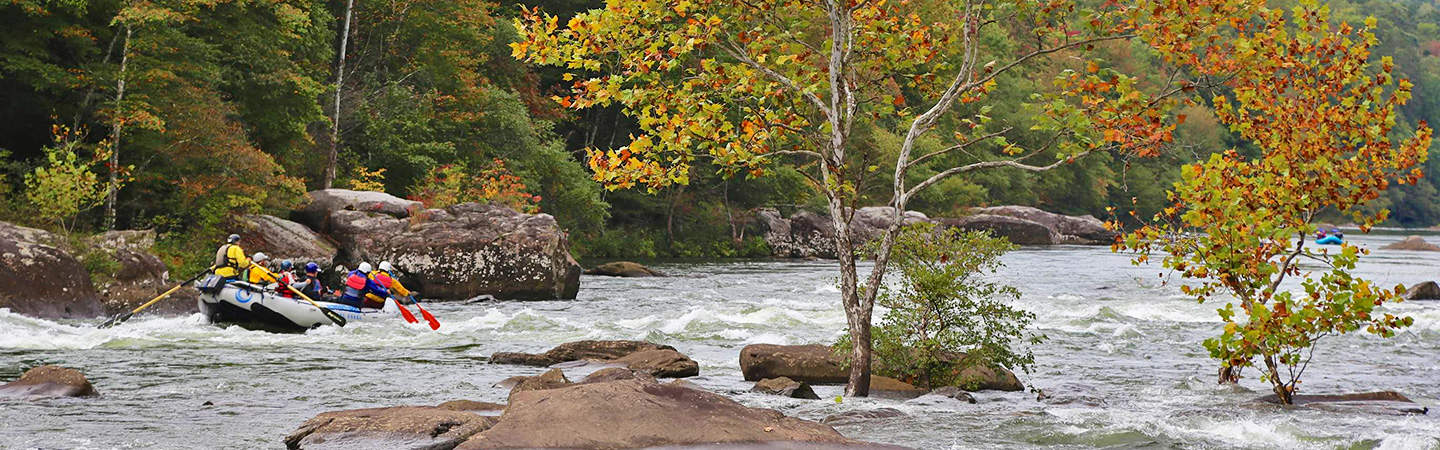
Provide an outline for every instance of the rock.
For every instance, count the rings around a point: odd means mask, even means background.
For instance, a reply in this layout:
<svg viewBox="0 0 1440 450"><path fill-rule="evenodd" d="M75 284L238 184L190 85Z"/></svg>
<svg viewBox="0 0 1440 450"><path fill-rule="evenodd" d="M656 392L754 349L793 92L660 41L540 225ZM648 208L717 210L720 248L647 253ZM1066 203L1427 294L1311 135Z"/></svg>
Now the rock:
<svg viewBox="0 0 1440 450"><path fill-rule="evenodd" d="M759 222L765 229L764 236L776 257L807 258L813 257L833 259L838 257L834 241L834 225L828 216L804 211L798 212L788 218L782 217L778 210L771 208L763 208L757 211ZM879 237L894 221L894 207L876 206L857 209L851 221L851 237L856 246L861 246ZM901 222L906 225L925 222L935 223L921 212L907 211L901 215Z"/></svg>
<svg viewBox="0 0 1440 450"><path fill-rule="evenodd" d="M501 299L537 300L574 299L578 290L581 268L570 255L568 237L552 216L545 214L524 214L498 204L463 203L446 208L420 211L406 218L380 213L338 209L329 216L329 234L340 248L340 257L347 265L388 260L399 270L406 285L434 299L466 299L488 294Z"/></svg>
<svg viewBox="0 0 1440 450"><path fill-rule="evenodd" d="M85 267L69 251L62 238L46 231L0 222L0 308L9 308L11 312L39 318L72 318L101 316L104 312L100 298Z"/></svg>
<svg viewBox="0 0 1440 450"><path fill-rule="evenodd" d="M977 214L961 218L951 218L939 219L943 225L968 231L986 231L997 237L1005 237L1015 244L1020 245L1054 245L1062 242L1063 238L1053 230L1041 223L1026 219L1007 216L988 214Z"/></svg>
<svg viewBox="0 0 1440 450"><path fill-rule="evenodd" d="M0 386L0 397L18 397L22 398L45 397L85 397L98 395L98 393L82 373L77 370L51 365L43 365L27 370L19 379Z"/></svg>
<svg viewBox="0 0 1440 450"><path fill-rule="evenodd" d="M323 236L299 223L267 215L244 215L232 219L228 227L229 232L239 234L242 238L240 245L249 253L264 252L274 261L289 259L302 268L306 262L315 262L323 268L330 268L335 262L338 252L336 245Z"/></svg>
<svg viewBox="0 0 1440 450"><path fill-rule="evenodd" d="M816 443L831 445L862 444L845 438L829 426L786 416L774 410L749 408L717 394L679 387L633 380L577 385L557 389L517 393L496 425L461 444L459 449L506 448L620 448L777 442Z"/></svg>
<svg viewBox="0 0 1440 450"><path fill-rule="evenodd" d="M685 377L698 375L698 363L675 351L674 347L641 341L613 340L587 340L561 344L543 354L534 354L507 352L496 353L490 357L490 363L524 365L546 367L562 363L582 360L599 363L610 363L622 365L634 370L644 371L656 377Z"/></svg>
<svg viewBox="0 0 1440 450"><path fill-rule="evenodd" d="M1363 413L1385 415L1420 415L1428 413L1428 408L1412 401L1403 395L1392 391L1329 395L1297 395L1292 399L1295 406L1324 410L1333 412L1352 413L1358 412ZM1278 397L1273 394L1256 399L1260 402L1278 403Z"/></svg>
<svg viewBox="0 0 1440 450"><path fill-rule="evenodd" d="M553 389L568 386L573 384L564 374L560 369L552 369L542 374L537 376L522 378L520 382L513 387L509 395L512 404L516 394L529 391Z"/></svg>
<svg viewBox="0 0 1440 450"><path fill-rule="evenodd" d="M815 393L808 383L800 382L784 377L766 379L759 381L752 387L751 392L757 392L767 394L793 398L818 400L819 396Z"/></svg>
<svg viewBox="0 0 1440 450"><path fill-rule="evenodd" d="M878 419L884 419L900 417L906 417L906 414L898 409L892 408L876 408L878 409L849 411L831 415L824 418L821 422L828 425L846 425L874 421Z"/></svg>
<svg viewBox="0 0 1440 450"><path fill-rule="evenodd" d="M739 362L745 381L759 381L764 379L784 377L799 381L818 384L845 384L848 380L848 370L844 367L843 359L836 355L830 347L821 345L790 345L752 344L741 349Z"/></svg>
<svg viewBox="0 0 1440 450"><path fill-rule="evenodd" d="M1060 236L1060 243L1075 244L1106 245L1113 244L1119 233L1106 228L1104 222L1090 215L1080 216L1071 216L1048 212L1037 208L1025 206L995 206L997 207L975 208L974 213L1014 217L1039 223L1052 230Z"/></svg>
<svg viewBox="0 0 1440 450"><path fill-rule="evenodd" d="M642 371L658 378L679 378L695 376L699 374L699 368L698 363L672 349L656 349L637 352L606 362L623 364L631 370Z"/></svg>
<svg viewBox="0 0 1440 450"><path fill-rule="evenodd" d="M633 379L651 382L656 382L656 378L645 371L633 370L628 368L616 367L612 367L599 370L588 375L580 383L594 383Z"/></svg>
<svg viewBox="0 0 1440 450"><path fill-rule="evenodd" d="M154 230L116 230L89 237L83 242L85 258L108 258L114 262L114 270L91 279L99 282L97 288L108 314L112 314L130 310L150 300L171 287L168 268L160 258L153 254L155 235ZM193 297L185 297L172 294L175 298L165 300L145 310L150 314L187 314L197 310Z"/></svg>
<svg viewBox="0 0 1440 450"><path fill-rule="evenodd" d="M870 383L870 396L880 398L903 400L913 399L924 395L930 391L890 377L876 375L872 375Z"/></svg>
<svg viewBox="0 0 1440 450"><path fill-rule="evenodd" d="M1404 293L1404 300L1433 300L1440 299L1440 285L1433 281L1427 281L1422 283L1412 286Z"/></svg>
<svg viewBox="0 0 1440 450"><path fill-rule="evenodd" d="M1430 251L1440 251L1440 246L1429 243L1419 236L1411 235L1400 241L1386 245L1381 249L1390 250Z"/></svg>
<svg viewBox="0 0 1440 450"><path fill-rule="evenodd" d="M666 384L670 386L696 390L707 391L708 390L697 384L688 380L684 379L675 379Z"/></svg>
<svg viewBox="0 0 1440 450"><path fill-rule="evenodd" d="M1061 385L1041 390L1037 393L1036 400L1050 405L1081 405L1095 407L1104 406L1106 403L1097 389L1093 386L1076 383L1066 383Z"/></svg>
<svg viewBox="0 0 1440 450"><path fill-rule="evenodd" d="M436 408L455 411L503 411L507 405L494 403L468 400L452 400L437 405Z"/></svg>
<svg viewBox="0 0 1440 450"><path fill-rule="evenodd" d="M931 395L953 399L972 404L977 403L977 400L969 393L955 386L946 386L931 391L926 395Z"/></svg>
<svg viewBox="0 0 1440 450"><path fill-rule="evenodd" d="M490 428L496 421L496 417L438 407L414 406L399 406L324 412L305 422L283 440L289 449L336 449L359 448L413 449L447 449L452 448L479 432Z"/></svg>
<svg viewBox="0 0 1440 450"><path fill-rule="evenodd" d="M835 354L830 347L819 345L791 345L753 344L742 348L740 356L740 366L746 381L757 381L767 378L785 377L814 384L843 384L848 382L848 371L841 356ZM960 379L966 384L960 387L975 391L986 390L1019 391L1025 389L1014 373L1006 369L977 366L970 366L961 370ZM946 357L955 364L964 364L966 354L955 352ZM922 390L916 396L924 394ZM908 391L902 395L911 395ZM872 377L872 384L876 378Z"/></svg>
<svg viewBox="0 0 1440 450"><path fill-rule="evenodd" d="M356 191L341 189L326 189L308 192L307 196L311 201L294 214L295 219L316 231L327 234L330 230L329 221L332 214L337 211L346 210L381 214L396 218L407 218L414 212L424 208L420 202L402 199L382 192L366 191Z"/></svg>
<svg viewBox="0 0 1440 450"><path fill-rule="evenodd" d="M593 268L584 271L584 274L619 277L662 277L664 275L640 264L627 261L618 261L601 264Z"/></svg>

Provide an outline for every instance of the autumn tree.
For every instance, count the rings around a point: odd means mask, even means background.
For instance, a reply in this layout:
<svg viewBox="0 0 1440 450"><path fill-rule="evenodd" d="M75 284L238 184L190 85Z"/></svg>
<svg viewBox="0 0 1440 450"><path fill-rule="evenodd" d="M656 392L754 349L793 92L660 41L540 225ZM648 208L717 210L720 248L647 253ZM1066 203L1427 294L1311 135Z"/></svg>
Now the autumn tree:
<svg viewBox="0 0 1440 450"><path fill-rule="evenodd" d="M611 0L604 7L576 15L561 27L557 18L529 8L516 23L523 38L512 46L517 59L569 68L570 92L557 100L570 109L617 106L636 120L641 131L619 150L588 150L588 162L597 179L612 189L640 186L653 190L688 182L692 163L703 157L730 174L757 176L778 165L792 165L807 175L826 201L839 254L841 296L853 345L847 394L868 395L872 311L900 225L899 215L916 195L950 177L991 168L1043 172L1096 152L1116 151L1147 156L1170 139L1174 124L1166 119L1167 96L1192 86L1179 75L1145 84L1087 57L1099 45L1131 39L1138 26L1150 20L1151 10L1115 2L1094 5L1069 0L1017 1L958 0L842 1ZM874 154L887 154L894 172L889 189L893 225L882 235L872 271L861 280L850 225L865 181L876 169ZM1030 105L1032 122L998 123L987 116L1000 76L1039 61L1072 65L1052 79L1053 87L1034 92ZM897 129L903 137L884 149L866 148L855 140L857 130L873 126ZM982 44L998 36L1014 36L1018 47L993 49ZM1165 20L1224 21L1224 14L1201 14ZM1009 138L1024 131L1045 133L1032 145ZM942 121L961 131L942 136L933 132Z"/></svg>
<svg viewBox="0 0 1440 450"><path fill-rule="evenodd" d="M1228 302L1217 311L1225 325L1220 335L1204 342L1211 356L1221 361L1220 383L1235 382L1243 369L1262 360L1261 373L1282 403L1291 403L1319 340L1360 330L1387 337L1413 321L1384 312L1382 305L1399 300L1403 287L1385 288L1350 273L1366 251L1348 242L1331 250L1308 241L1317 213L1330 208L1346 214L1364 230L1386 219L1388 211L1361 208L1393 184L1414 184L1422 174L1415 166L1425 161L1433 132L1423 123L1407 138L1396 128L1396 109L1410 100L1411 82L1393 78L1394 64L1388 56L1380 59L1378 68L1368 62L1376 42L1374 18L1358 28L1347 23L1331 24L1328 7L1306 0L1290 12L1261 8L1252 20L1218 23L1207 29L1150 29L1142 32L1165 57L1196 72L1227 78L1226 90L1212 99L1218 119L1260 150L1259 156L1247 157L1233 149L1184 168L1183 177L1169 194L1174 204L1142 228L1127 235L1115 248L1138 251L1137 264L1156 258L1187 281L1180 289L1203 303L1221 295ZM1170 15L1187 11L1161 6ZM1319 265L1318 270L1300 266L1301 261Z"/></svg>

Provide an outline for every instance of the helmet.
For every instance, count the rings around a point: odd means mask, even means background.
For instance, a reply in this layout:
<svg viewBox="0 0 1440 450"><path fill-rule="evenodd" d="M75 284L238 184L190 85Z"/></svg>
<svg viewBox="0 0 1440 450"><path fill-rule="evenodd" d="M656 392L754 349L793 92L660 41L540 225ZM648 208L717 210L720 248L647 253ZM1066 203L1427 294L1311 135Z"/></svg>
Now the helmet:
<svg viewBox="0 0 1440 450"><path fill-rule="evenodd" d="M357 270L363 273L371 273L372 269L371 265L367 262L361 262L358 267Z"/></svg>
<svg viewBox="0 0 1440 450"><path fill-rule="evenodd" d="M378 268L383 271L391 273L396 272L392 264L388 261L383 261L379 264Z"/></svg>
<svg viewBox="0 0 1440 450"><path fill-rule="evenodd" d="M286 260L281 260L280 265L280 269L283 271L287 271L292 270L293 266L293 262L288 259L284 259Z"/></svg>
<svg viewBox="0 0 1440 450"><path fill-rule="evenodd" d="M232 244L237 242L240 240L240 236L237 234L230 234L227 239L227 243L232 243Z"/></svg>
<svg viewBox="0 0 1440 450"><path fill-rule="evenodd" d="M267 260L270 258L262 252L257 252L250 258L255 262L262 262Z"/></svg>
<svg viewBox="0 0 1440 450"><path fill-rule="evenodd" d="M305 271L308 273L319 273L319 267L317 263L313 262L310 262L305 265Z"/></svg>

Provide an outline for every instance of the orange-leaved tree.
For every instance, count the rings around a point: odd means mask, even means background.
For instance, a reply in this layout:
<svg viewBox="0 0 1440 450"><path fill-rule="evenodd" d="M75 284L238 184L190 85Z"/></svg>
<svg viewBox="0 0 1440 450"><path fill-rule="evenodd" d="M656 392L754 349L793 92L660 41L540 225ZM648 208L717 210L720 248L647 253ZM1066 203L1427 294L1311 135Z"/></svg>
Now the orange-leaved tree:
<svg viewBox="0 0 1440 450"><path fill-rule="evenodd" d="M616 105L637 121L641 133L619 150L588 150L588 161L597 179L612 189L642 186L652 189L688 182L691 162L706 157L728 174L761 175L776 164L790 164L806 174L826 199L840 264L839 286L853 348L847 395L868 395L871 363L871 322L873 307L907 203L919 192L947 178L972 171L1003 168L1042 172L1095 152L1110 151L1151 154L1170 139L1174 124L1166 115L1170 95L1191 88L1191 80L1140 80L1107 68L1090 58L1100 45L1132 39L1138 26L1151 20L1150 10L1112 0L1100 5L1069 0L829 0L806 2L787 0L610 0L604 7L579 14L564 24L536 9L526 9L516 23L522 38L511 46L517 59L569 68L570 91L556 100L572 110ZM881 152L894 167L891 226L881 236L872 270L862 283L850 225L866 175L880 167L856 155L868 150L852 133L864 126L893 126L902 137ZM1058 74L1052 87L1035 93L1033 123L998 123L987 116L1002 75L1042 61L1053 66L1072 65ZM1204 22L1226 21L1229 16L1209 11L1166 20ZM1031 145L1014 138L1022 132L1045 134ZM954 133L934 133L942 119ZM1019 45L987 45L998 37Z"/></svg>
<svg viewBox="0 0 1440 450"><path fill-rule="evenodd" d="M1347 214L1365 231L1386 218L1387 211L1367 212L1359 206L1376 199L1392 183L1414 183L1422 175L1416 166L1425 160L1433 132L1423 123L1409 137L1397 138L1396 109L1410 98L1410 82L1391 78L1393 64L1389 57L1381 58L1378 70L1368 62L1376 42L1373 18L1360 27L1330 23L1328 7L1306 0L1290 12L1262 8L1253 19L1223 24L1205 34L1143 34L1168 58L1198 73L1227 77L1227 92L1212 99L1218 118L1239 136L1253 143L1260 153L1250 159L1232 150L1186 167L1170 195L1173 204L1145 226L1127 235L1115 248L1137 251L1136 264L1155 258L1190 282L1180 289L1202 302L1223 294L1234 298L1217 311L1225 324L1221 334L1204 342L1212 357L1221 360L1220 383L1236 382L1241 370L1262 360L1261 378L1271 384L1281 403L1291 403L1318 339L1360 330L1386 337L1413 321L1387 313L1380 306L1398 300L1403 287L1385 288L1351 274L1360 256L1369 252L1347 242L1332 250L1307 243L1317 213L1330 208ZM1301 267L1301 261L1320 265L1318 270Z"/></svg>

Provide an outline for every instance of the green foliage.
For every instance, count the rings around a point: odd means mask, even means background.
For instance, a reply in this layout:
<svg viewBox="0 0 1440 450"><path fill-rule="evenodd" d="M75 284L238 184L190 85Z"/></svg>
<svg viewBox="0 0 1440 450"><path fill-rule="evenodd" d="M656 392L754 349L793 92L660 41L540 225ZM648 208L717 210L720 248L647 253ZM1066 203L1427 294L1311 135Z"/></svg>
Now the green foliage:
<svg viewBox="0 0 1440 450"><path fill-rule="evenodd" d="M1028 372L1035 361L1029 347L1043 342L1045 337L1029 330L1035 314L1011 305L1021 294L1013 287L989 281L1001 264L1000 256L1016 247L1006 239L993 237L983 232L965 232L954 228L939 229L927 223L908 226L898 238L893 249L892 263L898 271L898 280L881 288L877 302L888 310L873 332L875 363L881 374L923 386L971 386L977 381L963 377L963 370L969 367L1008 367ZM839 346L847 354L849 342L846 337Z"/></svg>
<svg viewBox="0 0 1440 450"><path fill-rule="evenodd" d="M98 149L94 159L82 159L78 154L82 146L79 141L68 137L68 133L57 133L55 144L45 150L47 164L37 168L25 178L25 195L30 204L30 212L43 223L59 226L68 232L73 229L75 216L81 212L99 205L106 192L106 187L92 169L98 160L103 160L103 146Z"/></svg>

